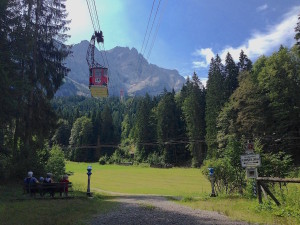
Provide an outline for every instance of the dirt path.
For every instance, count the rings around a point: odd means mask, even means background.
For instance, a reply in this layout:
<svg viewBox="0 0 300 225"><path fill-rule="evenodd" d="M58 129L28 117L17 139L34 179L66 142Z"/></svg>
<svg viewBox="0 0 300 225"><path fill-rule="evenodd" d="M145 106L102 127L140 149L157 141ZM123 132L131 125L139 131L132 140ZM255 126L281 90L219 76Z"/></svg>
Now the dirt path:
<svg viewBox="0 0 300 225"><path fill-rule="evenodd" d="M249 224L245 222L233 221L227 217L216 212L207 211L194 209L174 203L163 196L147 195L130 195L118 193L114 193L117 197L112 200L119 203L115 209L105 214L101 214L93 218L90 223L92 225L142 225L169 225L167 224L190 225L203 224L208 225L217 224L223 225L227 224L234 225L240 224L244 225ZM114 192L106 192L110 194Z"/></svg>

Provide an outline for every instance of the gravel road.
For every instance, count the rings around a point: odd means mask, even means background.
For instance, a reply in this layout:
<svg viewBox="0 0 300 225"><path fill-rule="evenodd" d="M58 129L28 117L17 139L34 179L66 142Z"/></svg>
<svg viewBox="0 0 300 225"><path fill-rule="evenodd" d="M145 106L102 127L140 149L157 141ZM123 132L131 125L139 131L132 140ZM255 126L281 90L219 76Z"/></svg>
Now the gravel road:
<svg viewBox="0 0 300 225"><path fill-rule="evenodd" d="M167 197L147 195L123 195L118 196L112 200L119 203L115 209L105 214L100 214L94 217L90 222L91 225L163 225L170 225L168 224L177 225L193 225L197 224L210 225L214 224L215 225L235 225L239 224L244 225L249 224L245 222L233 221L227 217L216 212L213 212L195 209L180 205L168 200Z"/></svg>

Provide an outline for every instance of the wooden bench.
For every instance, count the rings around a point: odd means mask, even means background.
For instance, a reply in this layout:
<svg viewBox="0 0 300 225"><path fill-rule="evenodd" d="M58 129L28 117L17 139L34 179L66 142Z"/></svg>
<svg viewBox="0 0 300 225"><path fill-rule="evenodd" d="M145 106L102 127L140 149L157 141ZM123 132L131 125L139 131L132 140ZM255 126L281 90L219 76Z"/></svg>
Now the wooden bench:
<svg viewBox="0 0 300 225"><path fill-rule="evenodd" d="M28 184L24 184L23 187L24 194L30 194L30 196L34 196L37 194L38 194L42 197L44 197L48 192L52 198L53 196L54 198L55 193L60 193L60 196L63 197L68 197L68 193L73 191L68 190L71 188L72 188L72 183L70 182L66 183L40 183Z"/></svg>

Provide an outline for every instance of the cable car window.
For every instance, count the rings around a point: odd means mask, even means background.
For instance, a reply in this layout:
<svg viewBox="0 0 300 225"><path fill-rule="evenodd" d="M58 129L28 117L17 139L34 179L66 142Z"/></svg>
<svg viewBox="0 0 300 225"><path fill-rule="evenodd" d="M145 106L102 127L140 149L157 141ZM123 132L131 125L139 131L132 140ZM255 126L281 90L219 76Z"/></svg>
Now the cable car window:
<svg viewBox="0 0 300 225"><path fill-rule="evenodd" d="M101 71L102 70L98 69L93 70L95 71L95 76L101 76Z"/></svg>

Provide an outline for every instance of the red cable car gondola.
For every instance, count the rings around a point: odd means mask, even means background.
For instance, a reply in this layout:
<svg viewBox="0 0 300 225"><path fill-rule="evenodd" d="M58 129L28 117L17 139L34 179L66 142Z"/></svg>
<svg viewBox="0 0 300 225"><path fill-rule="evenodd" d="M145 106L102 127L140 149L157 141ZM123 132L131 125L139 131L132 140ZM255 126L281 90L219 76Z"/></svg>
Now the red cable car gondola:
<svg viewBox="0 0 300 225"><path fill-rule="evenodd" d="M92 35L92 36L87 52L86 59L89 66L89 89L90 87L92 97L107 97L108 95L108 80L109 82L108 73L108 68L104 67L95 61L94 59L95 39L98 43L100 42L104 42L102 31L98 32L95 32L95 35Z"/></svg>

